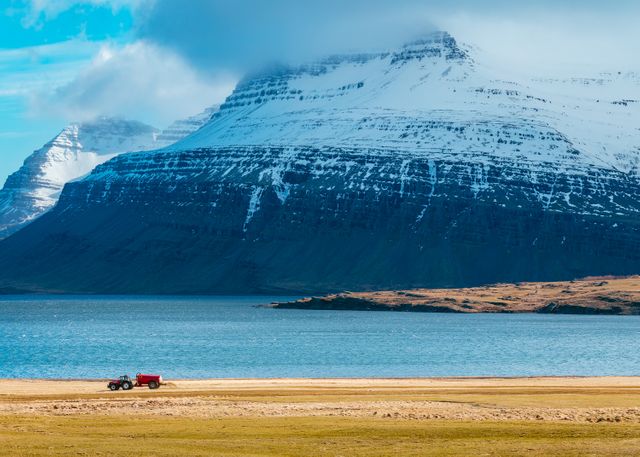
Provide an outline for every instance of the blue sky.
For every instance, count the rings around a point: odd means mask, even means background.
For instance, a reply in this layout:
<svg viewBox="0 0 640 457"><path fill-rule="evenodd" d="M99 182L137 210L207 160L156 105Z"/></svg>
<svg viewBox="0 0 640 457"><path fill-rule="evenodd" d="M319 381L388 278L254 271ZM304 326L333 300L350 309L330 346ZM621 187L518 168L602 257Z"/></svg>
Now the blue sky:
<svg viewBox="0 0 640 457"><path fill-rule="evenodd" d="M25 157L54 136L66 123L91 119L99 115L121 116L146 122L160 128L223 100L244 73L273 59L293 63L339 52L372 50L393 46L432 29L447 30L460 40L477 46L487 58L514 71L545 75L566 70L580 77L599 70L616 71L637 70L640 47L640 1L636 0L531 0L527 2L495 0L0 0L0 183L21 164Z"/></svg>

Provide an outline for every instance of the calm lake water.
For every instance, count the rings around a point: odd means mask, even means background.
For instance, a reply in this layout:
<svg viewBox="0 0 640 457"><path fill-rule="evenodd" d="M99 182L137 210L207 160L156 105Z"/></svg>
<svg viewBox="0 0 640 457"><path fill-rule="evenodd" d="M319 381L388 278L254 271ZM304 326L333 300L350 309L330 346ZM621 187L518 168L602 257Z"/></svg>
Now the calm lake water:
<svg viewBox="0 0 640 457"><path fill-rule="evenodd" d="M276 310L254 307L283 297L0 297L0 378L19 377L69 378L86 377L110 377L126 373L157 372L169 378L242 377L371 377L569 375L640 375L640 318L620 316L477 315Z"/></svg>

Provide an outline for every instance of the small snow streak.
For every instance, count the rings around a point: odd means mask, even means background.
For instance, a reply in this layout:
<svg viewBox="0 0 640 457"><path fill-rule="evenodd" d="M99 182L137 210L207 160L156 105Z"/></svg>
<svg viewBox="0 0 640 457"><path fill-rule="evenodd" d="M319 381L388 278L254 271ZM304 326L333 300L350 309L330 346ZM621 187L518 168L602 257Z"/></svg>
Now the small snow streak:
<svg viewBox="0 0 640 457"><path fill-rule="evenodd" d="M253 217L260 207L260 202L262 195L264 191L264 188L256 185L253 189L250 199L246 217L243 226L243 232L247 232L249 222L251 221Z"/></svg>
<svg viewBox="0 0 640 457"><path fill-rule="evenodd" d="M429 180L431 185L431 189L428 198L427 203L423 207L421 211L416 218L415 225L420 223L424 217L429 206L430 206L432 197L434 196L437 182L437 167L435 162L431 158L428 162L429 172Z"/></svg>
<svg viewBox="0 0 640 457"><path fill-rule="evenodd" d="M404 160L401 165L400 168L400 193L402 197L404 194L405 184L408 179L408 172L410 161L411 160Z"/></svg>

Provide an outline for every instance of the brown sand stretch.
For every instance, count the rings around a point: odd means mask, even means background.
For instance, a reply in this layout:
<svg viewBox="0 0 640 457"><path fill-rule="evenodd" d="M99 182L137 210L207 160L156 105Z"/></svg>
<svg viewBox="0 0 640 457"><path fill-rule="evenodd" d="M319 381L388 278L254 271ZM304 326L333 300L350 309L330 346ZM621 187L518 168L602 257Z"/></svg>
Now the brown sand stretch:
<svg viewBox="0 0 640 457"><path fill-rule="evenodd" d="M284 417L370 417L414 420L525 421L611 422L640 423L640 377L562 378L459 378L425 379L339 379L185 380L173 381L157 390L138 388L128 392L111 392L106 389L106 381L0 380L0 416L27 416L128 415L203 418Z"/></svg>

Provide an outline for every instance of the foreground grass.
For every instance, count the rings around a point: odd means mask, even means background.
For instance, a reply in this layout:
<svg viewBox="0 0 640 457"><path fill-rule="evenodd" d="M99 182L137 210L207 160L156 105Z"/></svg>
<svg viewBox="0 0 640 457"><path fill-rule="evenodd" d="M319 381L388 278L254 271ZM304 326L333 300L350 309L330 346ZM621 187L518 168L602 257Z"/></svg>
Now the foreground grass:
<svg viewBox="0 0 640 457"><path fill-rule="evenodd" d="M330 417L197 419L184 418L84 416L61 417L0 416L0 456L165 456L169 457L192 456L414 456L426 455L447 456L497 456L508 455L537 456L550 455L573 456L619 456L640 455L640 424L589 424L534 422L498 422L412 421L386 419L334 418Z"/></svg>

